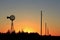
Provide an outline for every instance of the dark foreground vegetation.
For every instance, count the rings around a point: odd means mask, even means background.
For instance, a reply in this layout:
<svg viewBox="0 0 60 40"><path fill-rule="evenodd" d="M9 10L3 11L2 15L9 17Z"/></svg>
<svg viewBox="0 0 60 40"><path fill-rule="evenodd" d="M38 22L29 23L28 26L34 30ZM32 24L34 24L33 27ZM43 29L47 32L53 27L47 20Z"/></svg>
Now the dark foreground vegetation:
<svg viewBox="0 0 60 40"><path fill-rule="evenodd" d="M59 40L60 37L58 36L50 36L52 35L46 36L42 36L37 33L23 33L25 32L19 33L21 32L17 33L13 32L12 33L8 32L6 33L0 33L0 40Z"/></svg>

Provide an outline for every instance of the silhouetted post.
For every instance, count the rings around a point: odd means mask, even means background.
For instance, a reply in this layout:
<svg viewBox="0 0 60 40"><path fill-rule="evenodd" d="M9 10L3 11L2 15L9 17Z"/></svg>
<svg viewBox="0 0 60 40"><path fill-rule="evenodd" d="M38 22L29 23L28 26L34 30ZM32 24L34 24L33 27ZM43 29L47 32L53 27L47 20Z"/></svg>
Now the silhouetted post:
<svg viewBox="0 0 60 40"><path fill-rule="evenodd" d="M47 27L47 33L49 36L49 29Z"/></svg>
<svg viewBox="0 0 60 40"><path fill-rule="evenodd" d="M49 35L49 30L47 26L47 23L45 23L45 35Z"/></svg>
<svg viewBox="0 0 60 40"><path fill-rule="evenodd" d="M46 27L47 25L45 21L45 36L46 34Z"/></svg>
<svg viewBox="0 0 60 40"><path fill-rule="evenodd" d="M42 34L42 9L41 11L41 36Z"/></svg>

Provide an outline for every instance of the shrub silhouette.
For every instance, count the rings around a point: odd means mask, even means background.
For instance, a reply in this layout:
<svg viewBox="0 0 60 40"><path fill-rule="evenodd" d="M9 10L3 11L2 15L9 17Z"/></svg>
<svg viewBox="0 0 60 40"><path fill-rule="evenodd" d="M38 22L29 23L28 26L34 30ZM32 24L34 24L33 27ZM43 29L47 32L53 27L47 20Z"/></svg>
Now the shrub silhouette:
<svg viewBox="0 0 60 40"><path fill-rule="evenodd" d="M15 33L15 31L11 33L9 31L6 33L0 33L0 40L46 40L44 39L49 40L55 40L53 39L57 40L55 39L60 37L57 36L45 36L47 35L43 36L42 36L37 33L29 33L25 32L27 33L21 32Z"/></svg>

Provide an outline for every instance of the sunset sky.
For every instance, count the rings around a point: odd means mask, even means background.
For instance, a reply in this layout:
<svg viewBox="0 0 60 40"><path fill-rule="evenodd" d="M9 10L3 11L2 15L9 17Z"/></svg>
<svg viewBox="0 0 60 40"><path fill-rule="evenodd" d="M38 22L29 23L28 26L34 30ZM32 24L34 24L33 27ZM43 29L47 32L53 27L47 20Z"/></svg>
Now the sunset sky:
<svg viewBox="0 0 60 40"><path fill-rule="evenodd" d="M5 17L12 15L15 15L16 19L14 21L14 28L16 32L24 30L22 31L26 32L30 32L28 33L32 32L36 32L40 34L40 12L42 9L43 17L43 36L45 33L45 21L47 23L47 27L49 30L49 34L57 36L60 36L60 0L0 0L0 32L4 32L3 33L7 32L7 30L10 30L11 25L11 21Z"/></svg>

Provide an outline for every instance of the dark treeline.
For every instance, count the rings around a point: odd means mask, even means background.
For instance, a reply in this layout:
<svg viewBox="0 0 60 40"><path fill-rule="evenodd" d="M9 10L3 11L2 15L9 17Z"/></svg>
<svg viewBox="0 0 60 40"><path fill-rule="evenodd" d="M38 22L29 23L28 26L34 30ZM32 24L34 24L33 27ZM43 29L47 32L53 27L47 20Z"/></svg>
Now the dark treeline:
<svg viewBox="0 0 60 40"><path fill-rule="evenodd" d="M60 37L56 36L50 36L52 35L46 36L47 35L42 36L37 33L29 33L25 32L27 33L21 32L16 33L14 32L10 33L9 31L6 33L0 33L0 40L57 40L59 37L60 39Z"/></svg>

